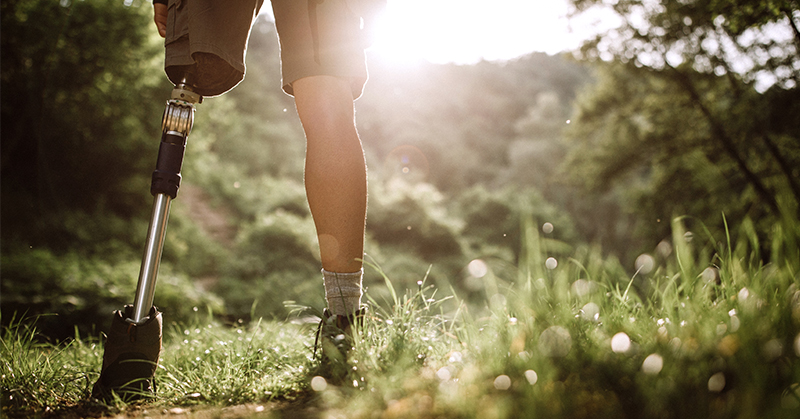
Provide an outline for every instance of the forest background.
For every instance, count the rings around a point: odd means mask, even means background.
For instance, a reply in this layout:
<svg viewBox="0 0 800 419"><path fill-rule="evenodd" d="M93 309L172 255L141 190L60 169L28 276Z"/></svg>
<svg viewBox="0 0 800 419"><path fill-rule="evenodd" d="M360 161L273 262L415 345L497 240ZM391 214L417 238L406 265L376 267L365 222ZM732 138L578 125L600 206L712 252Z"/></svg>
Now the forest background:
<svg viewBox="0 0 800 419"><path fill-rule="evenodd" d="M797 218L800 199L800 69L797 1L573 1L576 12L605 4L621 18L622 26L586 43L581 52L559 55L532 54L505 62L481 62L474 65L416 63L401 65L370 56L370 81L363 97L356 102L357 118L371 173L366 261L384 270L398 288L414 288L422 275L466 301L485 302L489 296L480 278L483 263L499 276L514 277L521 254L523 223L538 225L555 262L584 249L597 248L631 274L665 258L671 250L670 219L686 215L688 231L708 229L713 237L725 237L723 215L732 229L760 239L757 248L769 249L769 228L781 217ZM152 28L149 2L104 0L82 1L4 1L2 5L1 168L2 196L1 299L3 324L16 315L57 314L39 319L39 332L55 340L106 328L110 312L133 299L150 208L149 181L154 166L164 102L171 88L163 74L163 43ZM182 321L200 309L230 321L262 317L285 318L294 304L321 308L323 300L313 223L305 201L302 175L304 138L291 98L281 92L277 42L272 22L260 18L251 35L247 79L232 92L199 105L184 164L183 187L173 206L155 299L169 321ZM364 283L376 301L387 295L378 269L367 267Z"/></svg>

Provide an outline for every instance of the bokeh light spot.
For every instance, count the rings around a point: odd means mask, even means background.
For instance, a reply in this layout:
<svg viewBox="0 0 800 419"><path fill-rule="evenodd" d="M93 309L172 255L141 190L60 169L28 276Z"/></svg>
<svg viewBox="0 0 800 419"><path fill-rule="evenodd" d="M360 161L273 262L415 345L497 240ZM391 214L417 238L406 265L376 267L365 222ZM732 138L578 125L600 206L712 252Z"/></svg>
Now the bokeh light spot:
<svg viewBox="0 0 800 419"><path fill-rule="evenodd" d="M743 303L747 300L750 295L750 294L749 290L745 287L740 290L737 295L739 301Z"/></svg>
<svg viewBox="0 0 800 419"><path fill-rule="evenodd" d="M662 240L656 247L656 252L660 257L665 258L669 256L672 252L672 247L671 243L667 240Z"/></svg>
<svg viewBox="0 0 800 419"><path fill-rule="evenodd" d="M648 274L654 270L655 264L655 259L651 255L647 254L640 254L635 261L635 267L636 271L642 274Z"/></svg>
<svg viewBox="0 0 800 419"><path fill-rule="evenodd" d="M708 381L708 390L711 392L719 393L725 388L726 382L725 376L722 372L718 372L710 377Z"/></svg>
<svg viewBox="0 0 800 419"><path fill-rule="evenodd" d="M554 227L552 223L547 222L545 223L544 223L542 227L542 231L546 234L550 234L554 231Z"/></svg>
<svg viewBox="0 0 800 419"><path fill-rule="evenodd" d="M740 326L740 321L738 317L736 316L732 316L730 320L731 322L730 332L733 333L737 332Z"/></svg>
<svg viewBox="0 0 800 419"><path fill-rule="evenodd" d="M630 349L631 345L631 341L628 335L623 332L619 332L612 337L611 342L612 351L616 353L625 353Z"/></svg>
<svg viewBox="0 0 800 419"><path fill-rule="evenodd" d="M311 382L311 386L314 391L319 392L324 391L327 387L327 382L325 378L320 376L316 376L312 378Z"/></svg>
<svg viewBox="0 0 800 419"><path fill-rule="evenodd" d="M783 352L783 344L777 339L771 339L765 343L762 347L762 353L768 362L772 362L781 356Z"/></svg>
<svg viewBox="0 0 800 419"><path fill-rule="evenodd" d="M537 383L538 379L538 374L533 370L528 370L524 373L526 380L530 383L528 384L533 385Z"/></svg>
<svg viewBox="0 0 800 419"><path fill-rule="evenodd" d="M663 359L659 354L655 354L655 353L648 356L644 361L642 365L642 370L645 374L652 375L658 374L662 370L663 366Z"/></svg>
<svg viewBox="0 0 800 419"><path fill-rule="evenodd" d="M496 389L504 391L509 389L511 386L511 380L509 376L505 375L499 375L494 381L494 385Z"/></svg>
<svg viewBox="0 0 800 419"><path fill-rule="evenodd" d="M436 373L436 375L440 380L445 381L449 380L452 378L452 374L449 368L447 367L441 367Z"/></svg>
<svg viewBox="0 0 800 419"><path fill-rule="evenodd" d="M581 297L587 296L593 293L597 288L597 286L594 282L583 279L578 279L573 283L571 287L572 291L576 296Z"/></svg>
<svg viewBox="0 0 800 419"><path fill-rule="evenodd" d="M550 270L552 270L556 268L558 264L557 260L555 258L551 257L550 257L546 259L545 264L546 268Z"/></svg>
<svg viewBox="0 0 800 419"><path fill-rule="evenodd" d="M796 409L800 406L800 383L794 383L782 393L781 402L781 406L785 409L789 410Z"/></svg>
<svg viewBox="0 0 800 419"><path fill-rule="evenodd" d="M468 267L467 266L470 275L476 278L481 278L485 276L488 272L488 266L482 259L476 259L469 262Z"/></svg>
<svg viewBox="0 0 800 419"><path fill-rule="evenodd" d="M704 281L708 283L714 283L717 281L718 277L718 270L712 267L708 267L702 272L701 276Z"/></svg>
<svg viewBox="0 0 800 419"><path fill-rule="evenodd" d="M543 331L539 338L538 347L541 353L546 356L553 357L562 357L567 355L571 349L572 342L571 337L568 331L562 327L558 326L552 326Z"/></svg>
<svg viewBox="0 0 800 419"><path fill-rule="evenodd" d="M599 315L600 309L597 304L593 302L588 302L590 303L585 304L581 310L581 316L584 320L589 321L599 321Z"/></svg>

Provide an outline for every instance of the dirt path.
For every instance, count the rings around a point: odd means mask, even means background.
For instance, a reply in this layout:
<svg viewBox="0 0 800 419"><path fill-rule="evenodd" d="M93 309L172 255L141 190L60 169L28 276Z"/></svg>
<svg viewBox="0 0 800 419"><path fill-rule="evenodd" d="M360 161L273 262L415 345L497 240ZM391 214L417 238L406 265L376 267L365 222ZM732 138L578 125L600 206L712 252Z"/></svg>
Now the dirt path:
<svg viewBox="0 0 800 419"><path fill-rule="evenodd" d="M207 234L215 241L229 248L233 246L237 229L230 222L232 216L225 208L215 207L210 204L211 198L204 190L197 186L183 182L178 198L174 202L173 206L181 206L188 217L197 224L199 228ZM220 278L214 276L196 277L194 281L206 290L211 290Z"/></svg>
<svg viewBox="0 0 800 419"><path fill-rule="evenodd" d="M231 215L223 208L210 206L211 197L199 187L186 183L181 186L180 194L174 203L184 206L187 210L187 215L205 232L215 240L226 246L232 245L236 232L236 228L230 224Z"/></svg>
<svg viewBox="0 0 800 419"><path fill-rule="evenodd" d="M248 404L225 407L214 407L198 406L191 408L176 407L170 408L160 408L156 407L150 408L145 407L140 410L136 410L116 415L103 417L102 419L128 419L141 418L164 419L228 419L251 418L306 418L317 417L312 415L298 416L293 415L283 410L285 407L278 403L268 403L264 404Z"/></svg>
<svg viewBox="0 0 800 419"><path fill-rule="evenodd" d="M198 405L189 407L173 407L141 405L137 406L129 406L126 410L112 414L108 407L93 403L79 404L71 407L39 413L29 412L33 417L71 419L95 418L100 419L131 419L144 418L167 419L239 419L243 418L300 419L315 419L323 417L325 412L321 399L317 393L310 392L298 395L297 399L289 401L283 400L260 403L251 403L233 406ZM10 415L9 418L17 418L30 417L20 411L19 414Z"/></svg>

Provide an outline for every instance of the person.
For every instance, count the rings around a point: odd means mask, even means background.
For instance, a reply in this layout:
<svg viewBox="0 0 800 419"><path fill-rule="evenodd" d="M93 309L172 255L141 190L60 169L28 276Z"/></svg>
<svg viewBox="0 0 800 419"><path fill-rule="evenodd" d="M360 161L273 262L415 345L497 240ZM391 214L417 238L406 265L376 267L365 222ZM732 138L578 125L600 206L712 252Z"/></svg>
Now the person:
<svg viewBox="0 0 800 419"><path fill-rule="evenodd" d="M283 90L294 97L297 111L306 136L305 183L307 198L317 232L327 307L323 312L315 344L321 346L320 374L341 380L347 372L347 354L352 344L352 326L363 319L366 310L361 306L363 269L362 264L367 203L367 171L363 149L355 124L354 102L361 94L367 79L365 48L369 46L375 17L386 4L386 0L271 0L279 39ZM165 38L165 73L175 85L188 86L197 94L208 97L220 96L244 80L246 48L252 26L263 4L263 0L153 0L155 25L160 35ZM132 305L114 313L105 348L100 376L91 390L93 399L111 400L114 393L127 399L155 393L154 376L161 350L161 313L153 306L144 323L129 323Z"/></svg>
<svg viewBox="0 0 800 419"><path fill-rule="evenodd" d="M279 40L283 91L293 96L306 139L304 178L308 202L317 232L324 285L329 316L351 316L361 308L363 267L362 263L367 205L367 169L362 145L355 125L354 102L362 93L367 77L364 49L369 46L375 17L385 5L386 0L271 0ZM165 38L166 54L165 68L170 79L177 83L186 71L194 72L197 92L205 96L217 96L232 88L244 78L247 41L251 28L264 0L154 0L154 21L160 35Z"/></svg>

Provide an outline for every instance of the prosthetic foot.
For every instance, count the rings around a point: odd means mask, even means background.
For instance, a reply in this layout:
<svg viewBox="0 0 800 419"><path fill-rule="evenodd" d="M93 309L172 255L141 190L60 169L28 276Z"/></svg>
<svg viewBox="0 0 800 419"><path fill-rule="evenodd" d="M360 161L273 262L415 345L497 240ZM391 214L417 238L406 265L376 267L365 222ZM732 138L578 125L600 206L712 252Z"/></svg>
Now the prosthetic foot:
<svg viewBox="0 0 800 419"><path fill-rule="evenodd" d="M181 171L187 139L193 124L194 104L202 102L202 97L193 91L190 74L176 85L166 106L162 121L162 135L156 167L152 177L151 192L154 197L153 207L134 303L114 313L111 328L107 338L100 377L93 387L92 397L105 401L113 400L114 394L123 400L129 401L155 395L154 374L157 368L161 348L162 316L153 305L156 281L163 248L171 200L176 198L181 182Z"/></svg>

